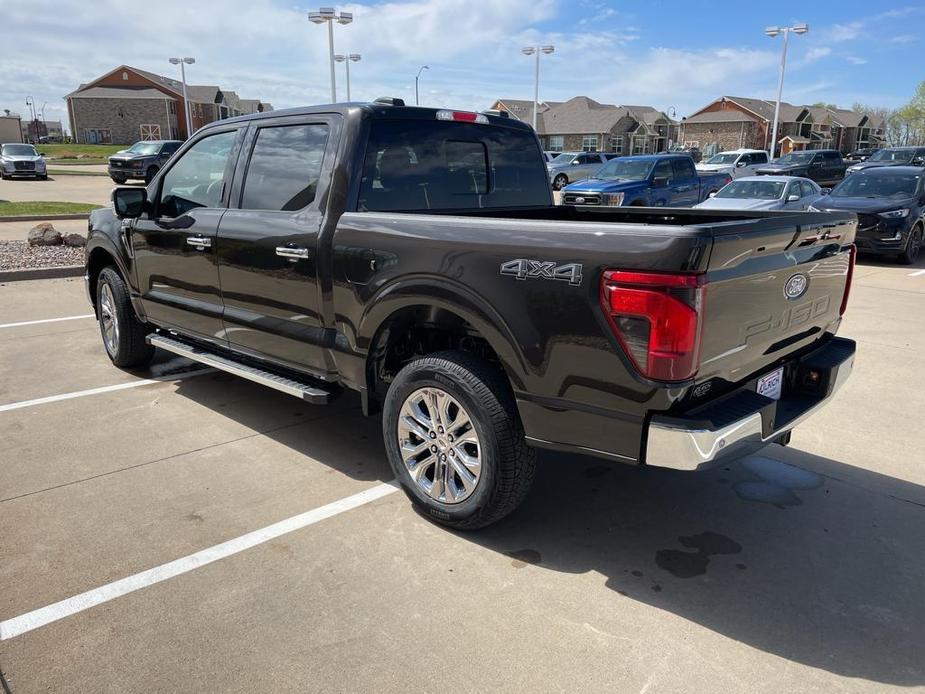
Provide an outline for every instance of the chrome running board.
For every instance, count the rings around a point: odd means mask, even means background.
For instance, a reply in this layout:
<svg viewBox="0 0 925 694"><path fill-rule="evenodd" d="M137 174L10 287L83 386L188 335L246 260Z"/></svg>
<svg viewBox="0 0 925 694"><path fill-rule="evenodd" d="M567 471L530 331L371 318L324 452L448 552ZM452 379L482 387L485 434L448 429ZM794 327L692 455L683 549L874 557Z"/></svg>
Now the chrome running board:
<svg viewBox="0 0 925 694"><path fill-rule="evenodd" d="M329 391L272 373L250 365L244 364L201 348L161 334L153 333L147 337L147 342L153 346L277 390L299 398L307 402L320 405L327 404L331 395Z"/></svg>

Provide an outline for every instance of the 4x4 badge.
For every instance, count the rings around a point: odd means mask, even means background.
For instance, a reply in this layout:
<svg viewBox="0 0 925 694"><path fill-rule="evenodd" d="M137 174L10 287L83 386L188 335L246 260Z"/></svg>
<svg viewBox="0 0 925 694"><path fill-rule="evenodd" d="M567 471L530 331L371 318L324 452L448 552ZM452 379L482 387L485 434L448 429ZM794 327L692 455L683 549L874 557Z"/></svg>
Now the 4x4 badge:
<svg viewBox="0 0 925 694"><path fill-rule="evenodd" d="M577 263L571 263L559 265L554 261L542 261L527 259L516 259L501 263L500 274L514 277L519 280L524 280L531 278L568 281L572 285L580 285L582 280L582 265Z"/></svg>

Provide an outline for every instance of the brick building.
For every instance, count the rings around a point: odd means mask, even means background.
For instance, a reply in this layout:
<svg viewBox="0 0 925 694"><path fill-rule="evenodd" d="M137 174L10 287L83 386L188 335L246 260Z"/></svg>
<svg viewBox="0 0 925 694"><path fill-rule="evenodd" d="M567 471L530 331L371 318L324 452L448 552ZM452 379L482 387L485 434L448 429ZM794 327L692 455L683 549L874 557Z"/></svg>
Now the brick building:
<svg viewBox="0 0 925 694"><path fill-rule="evenodd" d="M83 84L76 90L65 97L73 137L77 143L99 143L130 144L143 139L183 139L187 137L182 84L176 80L128 66L123 65L90 82ZM226 91L217 86L186 85L193 131L210 122L243 114L272 110L272 106L257 99L241 99L232 91Z"/></svg>
<svg viewBox="0 0 925 694"><path fill-rule="evenodd" d="M628 154L654 153L664 151L677 136L677 124L664 113L650 106L623 106L602 104L584 96L577 96L565 102L540 102L537 117L537 132L545 149L554 152L587 151L600 151ZM533 101L500 98L490 108L506 111L512 116L527 123L532 123Z"/></svg>
<svg viewBox="0 0 925 694"><path fill-rule="evenodd" d="M681 121L680 140L685 146L697 146L707 155L722 151L740 148L769 149L775 106L774 102L743 97L722 96ZM782 102L779 111L778 141L779 151L785 153L794 149L838 149L845 154L860 147L879 146L883 143L883 122L878 116L841 109L833 109Z"/></svg>

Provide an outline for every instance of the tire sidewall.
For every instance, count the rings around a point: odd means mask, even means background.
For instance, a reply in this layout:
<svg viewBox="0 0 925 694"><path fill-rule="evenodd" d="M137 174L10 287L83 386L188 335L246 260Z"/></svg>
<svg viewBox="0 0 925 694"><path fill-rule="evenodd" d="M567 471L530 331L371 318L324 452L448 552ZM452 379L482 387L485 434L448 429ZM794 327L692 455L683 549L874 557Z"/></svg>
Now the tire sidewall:
<svg viewBox="0 0 925 694"><path fill-rule="evenodd" d="M123 352L127 349L125 340L127 327L123 310L122 294L123 290L121 279L117 275L115 281L112 277L114 271L108 268L101 272L97 282L97 309L99 313L98 323L104 349L113 363L119 363L123 357ZM118 327L118 340L115 353L110 352L103 332L102 309L102 293L104 285L109 287L113 297L113 314Z"/></svg>
<svg viewBox="0 0 925 694"><path fill-rule="evenodd" d="M390 464L405 493L429 516L438 521L463 521L480 512L490 501L497 483L500 452L497 436L485 411L485 405L467 383L445 369L425 359L405 367L392 383L388 392L383 410L383 434ZM457 400L466 410L479 438L482 459L480 477L476 490L470 497L457 504L443 504L429 497L414 482L404 463L399 449L397 427L400 410L407 397L415 391L427 387L440 388Z"/></svg>

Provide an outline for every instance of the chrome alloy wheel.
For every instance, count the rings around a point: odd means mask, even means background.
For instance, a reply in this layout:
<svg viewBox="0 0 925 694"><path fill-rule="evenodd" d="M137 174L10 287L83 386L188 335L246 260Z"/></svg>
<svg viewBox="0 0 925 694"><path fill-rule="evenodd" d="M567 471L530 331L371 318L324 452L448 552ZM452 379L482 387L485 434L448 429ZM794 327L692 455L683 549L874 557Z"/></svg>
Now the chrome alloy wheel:
<svg viewBox="0 0 925 694"><path fill-rule="evenodd" d="M414 483L431 498L445 504L461 503L474 492L480 480L482 455L481 445L469 415L457 400L441 389L429 386L412 392L405 400L401 407L397 429L398 442L402 459Z"/></svg>
<svg viewBox="0 0 925 694"><path fill-rule="evenodd" d="M103 284L100 293L100 315L101 331L107 350L110 354L114 354L118 351L119 337L119 328L117 318L115 312L115 303L111 288L108 284Z"/></svg>

